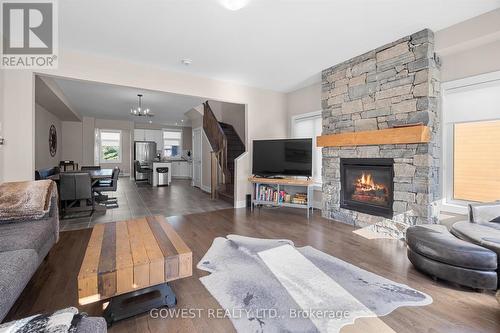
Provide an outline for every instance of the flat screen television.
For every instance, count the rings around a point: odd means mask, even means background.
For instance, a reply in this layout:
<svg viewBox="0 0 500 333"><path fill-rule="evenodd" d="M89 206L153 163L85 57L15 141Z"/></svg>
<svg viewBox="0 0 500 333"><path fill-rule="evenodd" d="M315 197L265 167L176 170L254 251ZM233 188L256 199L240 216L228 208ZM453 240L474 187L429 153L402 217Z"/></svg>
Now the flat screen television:
<svg viewBox="0 0 500 333"><path fill-rule="evenodd" d="M257 176L269 177L276 176L301 176L312 177L312 139L284 139L280 140L253 140L253 164L252 173Z"/></svg>

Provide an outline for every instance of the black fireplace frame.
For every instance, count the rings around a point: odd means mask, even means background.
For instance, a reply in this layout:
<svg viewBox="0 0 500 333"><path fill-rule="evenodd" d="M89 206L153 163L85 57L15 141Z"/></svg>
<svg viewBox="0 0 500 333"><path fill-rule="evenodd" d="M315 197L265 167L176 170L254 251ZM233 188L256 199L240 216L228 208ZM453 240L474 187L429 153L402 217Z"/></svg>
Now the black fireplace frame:
<svg viewBox="0 0 500 333"><path fill-rule="evenodd" d="M379 216L391 219L393 218L394 184L394 160L390 158L341 158L340 161L341 186L340 195L340 207L346 209L352 210L372 215ZM347 167L362 168L367 166L374 169L381 169L390 171L392 180L389 185L390 194L388 208L383 207L366 203L360 203L353 200L346 199L344 190L345 190L346 173Z"/></svg>

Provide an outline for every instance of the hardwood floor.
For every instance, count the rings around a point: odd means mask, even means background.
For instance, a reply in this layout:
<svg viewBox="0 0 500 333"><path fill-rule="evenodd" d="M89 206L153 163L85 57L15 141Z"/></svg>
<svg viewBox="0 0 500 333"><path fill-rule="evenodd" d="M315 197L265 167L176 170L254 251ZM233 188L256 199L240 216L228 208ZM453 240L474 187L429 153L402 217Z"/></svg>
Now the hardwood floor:
<svg viewBox="0 0 500 333"><path fill-rule="evenodd" d="M406 284L432 296L433 304L422 307L403 307L380 319L395 332L500 332L500 306L492 293L481 293L435 281L415 270L406 258L406 245L401 241L385 239L369 240L353 233L351 226L323 219L316 213L309 223L302 212L284 209L267 209L257 210L253 213L245 209L226 209L210 212L166 218L193 251L193 264L197 263L208 249L215 237L233 234L265 238L285 238L294 241L296 246L309 245L348 262L397 282ZM52 250L47 260L39 269L9 314L7 319L20 318L34 313L52 311L63 307L76 306L94 316L102 313L102 303L82 307L77 304L77 276L86 244L90 236L91 229L82 230L62 232L60 241ZM225 319L209 319L205 316L192 319L153 319L146 314L115 323L109 332L230 332L234 330L230 321ZM193 268L193 277L172 282L172 286L179 299L177 308L219 308L218 304L197 278L208 273ZM353 325L344 327L343 332L383 332L376 328L367 330L360 320Z"/></svg>
<svg viewBox="0 0 500 333"><path fill-rule="evenodd" d="M104 211L97 211L89 217L87 212L83 213L84 217L80 217L65 219L61 221L61 231L66 231L90 228L97 224L105 223L146 216L156 215L171 216L184 215L227 208L231 208L232 205L222 200L211 200L210 195L197 188L193 187L190 180L174 179L169 186L161 187L154 187L146 183L137 183L127 177L121 177L118 182L117 191L107 193L111 197L117 198L119 208L109 208Z"/></svg>

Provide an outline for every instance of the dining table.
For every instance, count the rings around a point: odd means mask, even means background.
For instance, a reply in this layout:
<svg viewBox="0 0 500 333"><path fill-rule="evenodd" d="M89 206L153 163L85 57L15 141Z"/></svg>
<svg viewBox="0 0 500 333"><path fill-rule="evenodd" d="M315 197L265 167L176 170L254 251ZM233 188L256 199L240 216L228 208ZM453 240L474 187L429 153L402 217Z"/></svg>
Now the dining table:
<svg viewBox="0 0 500 333"><path fill-rule="evenodd" d="M64 173L68 173L83 172L87 173L90 175L92 187L93 186L100 180L107 179L112 179L113 169L99 169L97 170L87 170L73 171L61 172L48 177L48 178L57 182L60 178L60 174Z"/></svg>

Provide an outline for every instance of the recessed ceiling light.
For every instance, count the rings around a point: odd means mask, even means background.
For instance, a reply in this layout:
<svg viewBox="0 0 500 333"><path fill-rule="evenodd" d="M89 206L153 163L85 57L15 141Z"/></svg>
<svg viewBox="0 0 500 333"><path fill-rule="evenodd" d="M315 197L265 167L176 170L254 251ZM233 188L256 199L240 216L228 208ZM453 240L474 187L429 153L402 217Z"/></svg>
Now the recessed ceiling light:
<svg viewBox="0 0 500 333"><path fill-rule="evenodd" d="M181 62L183 65L188 66L192 64L192 59L186 58L184 59L182 59Z"/></svg>
<svg viewBox="0 0 500 333"><path fill-rule="evenodd" d="M227 9L229 10L236 11L241 9L247 5L250 1L251 0L219 0L219 3Z"/></svg>

